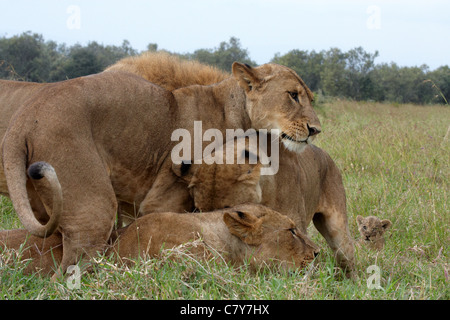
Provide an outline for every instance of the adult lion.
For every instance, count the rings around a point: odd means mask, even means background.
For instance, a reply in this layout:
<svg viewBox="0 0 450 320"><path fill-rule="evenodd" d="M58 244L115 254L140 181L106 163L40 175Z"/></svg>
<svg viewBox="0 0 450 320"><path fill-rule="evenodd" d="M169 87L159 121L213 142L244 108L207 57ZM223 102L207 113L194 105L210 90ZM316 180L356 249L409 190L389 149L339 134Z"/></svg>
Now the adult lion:
<svg viewBox="0 0 450 320"><path fill-rule="evenodd" d="M268 64L254 68L235 62L232 67L233 76L211 86L191 86L170 92L131 73L112 71L46 85L14 114L4 138L2 147L3 165L11 199L22 223L33 235L45 237L56 227L63 236L64 253L60 268L63 272L85 253L89 256L104 247L113 227L118 201L140 204L141 213L160 211L180 212L192 209L188 192L184 185L172 171L170 154L174 144L170 136L175 129L184 128L194 135L194 121L202 121L203 130L214 128L223 132L227 129L279 129L283 132L282 141L293 150L301 151L320 130L320 123L311 105L311 93L302 80L289 68L274 64ZM63 191L64 207L57 227L53 216L48 223L43 225L34 216L29 203L37 195L27 193L27 167L38 161L45 161L54 167ZM54 195L45 179L31 181L50 216ZM34 177L46 176L36 170Z"/></svg>
<svg viewBox="0 0 450 320"><path fill-rule="evenodd" d="M306 229L312 221L317 229L326 240L336 257L339 266L344 270L350 273L354 268L354 247L352 238L349 231L346 204L346 197L341 175L339 170L329 155L323 150L313 145L308 145L302 153L295 153L282 146L277 151L278 144L269 143L260 148L261 152L257 153L258 148L251 148L252 138L264 139L252 141L272 141L273 137L260 132L256 135L241 136L234 139L233 144L223 144L223 160L230 153L235 156L234 163L228 164L207 163L197 164L182 163L173 165L174 172L184 180L189 188L196 207L200 210L211 210L211 208L231 207L248 202L262 204L285 214L293 220L302 232L306 233ZM279 152L277 173L273 175L261 175L262 163L263 156ZM258 157L254 164L250 162L251 155Z"/></svg>
<svg viewBox="0 0 450 320"><path fill-rule="evenodd" d="M222 81L229 77L230 75L211 66L204 65L196 61L191 61L183 60L173 55L163 52L153 53L147 52L138 56L125 58L110 66L104 71L121 71L133 73L170 91L183 87L194 85L211 85ZM47 84L18 81L0 80L0 143L4 136L10 120L14 113L28 100L32 101ZM9 196L5 177L0 152L0 195ZM33 208L39 208L45 212L39 202L33 203Z"/></svg>
<svg viewBox="0 0 450 320"><path fill-rule="evenodd" d="M205 86L217 83L229 78L230 75L210 66L204 65L195 61L187 61L166 53L152 53L148 52L139 56L124 58L106 69L105 72L123 71L135 74L170 91L177 89L194 85L200 85ZM0 80L0 112L2 116L0 120L0 143L3 138L10 119L15 112L27 101L32 101L39 96L40 91L51 84L32 83L15 81ZM312 94L300 78L292 70L285 68L291 71L301 85L297 94L294 85L289 93L292 97L305 105L306 109L310 108L310 102ZM36 194L30 198L32 207L38 218L48 219L46 210ZM9 196L6 180L2 164L2 156L0 152L0 195ZM128 211L128 215L135 215L139 209L139 203L129 203L119 200L122 209ZM310 128L312 135L320 132L320 125L313 111L305 119L311 118L314 125ZM303 144L295 142L288 134L284 133L283 139L285 144L289 144L294 149L300 150ZM289 122L285 127L287 132L295 132L298 128L293 125L289 127ZM263 73L259 79L253 79L262 86L266 80ZM243 85L246 91L248 84L251 88L251 81L244 77ZM29 181L28 191L31 195L36 192ZM242 92L239 93L242 101ZM249 105L253 101L249 99ZM295 112L289 112L295 116ZM270 73L267 77L271 77Z"/></svg>

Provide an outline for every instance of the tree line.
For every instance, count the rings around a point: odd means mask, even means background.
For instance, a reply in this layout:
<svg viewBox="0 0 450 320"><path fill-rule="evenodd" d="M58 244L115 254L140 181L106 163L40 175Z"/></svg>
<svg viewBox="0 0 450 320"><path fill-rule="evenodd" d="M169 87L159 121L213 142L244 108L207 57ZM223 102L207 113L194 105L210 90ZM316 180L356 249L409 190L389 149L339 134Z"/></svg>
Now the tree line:
<svg viewBox="0 0 450 320"><path fill-rule="evenodd" d="M427 65L416 67L402 67L394 63L375 64L375 60L378 56L378 52L366 52L361 46L345 52L337 48L332 48L318 52L295 49L285 54L275 54L271 62L282 64L295 70L315 94L359 100L369 100L383 102L426 104L439 103L448 104L446 99L450 98L450 68L446 65L431 71ZM69 46L51 41L45 41L42 35L29 32L20 35L0 38L0 78L17 80L41 82L54 82L100 72L120 59L141 53L131 47L128 41L124 40L121 46L105 45L93 41L84 46L77 44ZM191 53L173 53L185 59L195 60L212 65L229 72L233 61L239 61L253 66L257 65L250 57L248 50L242 47L239 39L232 37L227 41L221 42L218 47L211 49L199 49ZM147 47L147 51L160 51L157 44L151 42Z"/></svg>

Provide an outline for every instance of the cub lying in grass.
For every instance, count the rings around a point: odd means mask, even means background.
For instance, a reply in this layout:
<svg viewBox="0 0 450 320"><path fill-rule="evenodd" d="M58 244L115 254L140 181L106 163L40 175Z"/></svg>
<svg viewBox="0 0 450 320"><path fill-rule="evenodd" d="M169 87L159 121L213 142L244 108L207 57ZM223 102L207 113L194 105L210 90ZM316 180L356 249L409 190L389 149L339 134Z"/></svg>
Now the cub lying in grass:
<svg viewBox="0 0 450 320"><path fill-rule="evenodd" d="M106 253L122 258L133 258L151 256L157 256L162 248L167 249L201 238L204 245L191 248L192 253L206 258L210 252L209 247L223 255L224 259L235 264L241 264L245 261L249 261L252 268L258 268L264 266L277 266L287 270L305 266L313 260L318 251L318 247L304 234L297 228L292 220L283 215L264 206L255 204L245 204L232 208L202 213L193 213L183 214L166 212L147 215L139 218L127 227L117 230L111 238L112 245ZM52 273L55 265L59 265L63 251L61 235L56 234L44 239L33 236L25 230L18 229L0 231L0 247L4 246L9 249L21 250L23 259L32 259L24 273L30 273L40 269L44 273ZM26 241L26 245L21 246Z"/></svg>

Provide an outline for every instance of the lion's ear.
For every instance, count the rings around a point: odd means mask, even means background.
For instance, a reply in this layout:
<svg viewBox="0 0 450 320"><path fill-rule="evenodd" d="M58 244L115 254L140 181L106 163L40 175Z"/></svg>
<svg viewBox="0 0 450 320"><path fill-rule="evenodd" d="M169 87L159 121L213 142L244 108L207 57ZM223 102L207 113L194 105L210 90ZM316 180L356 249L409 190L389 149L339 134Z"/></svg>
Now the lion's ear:
<svg viewBox="0 0 450 320"><path fill-rule="evenodd" d="M363 218L361 215L358 215L356 219L358 225L361 225Z"/></svg>
<svg viewBox="0 0 450 320"><path fill-rule="evenodd" d="M251 91L253 88L259 85L260 81L257 76L253 68L246 64L242 64L237 62L234 62L232 66L232 71L233 75L238 82L240 86L241 87L247 92Z"/></svg>
<svg viewBox="0 0 450 320"><path fill-rule="evenodd" d="M240 182L252 185L255 185L259 183L261 174L260 175L261 167L261 163L254 165L249 170L242 174L237 178L237 181Z"/></svg>
<svg viewBox="0 0 450 320"><path fill-rule="evenodd" d="M235 235L244 242L250 245L257 245L261 244L262 236L262 219L258 217L251 213L239 211L235 211L231 212L225 212L223 217L224 221L228 228L231 234Z"/></svg>
<svg viewBox="0 0 450 320"><path fill-rule="evenodd" d="M392 224L392 222L391 221L386 219L387 220L382 220L381 223L383 229L386 230L390 228Z"/></svg>
<svg viewBox="0 0 450 320"><path fill-rule="evenodd" d="M195 169L194 168L195 165L193 164L189 161L183 161L179 164L172 163L172 171L179 177L187 183L190 184L194 174Z"/></svg>

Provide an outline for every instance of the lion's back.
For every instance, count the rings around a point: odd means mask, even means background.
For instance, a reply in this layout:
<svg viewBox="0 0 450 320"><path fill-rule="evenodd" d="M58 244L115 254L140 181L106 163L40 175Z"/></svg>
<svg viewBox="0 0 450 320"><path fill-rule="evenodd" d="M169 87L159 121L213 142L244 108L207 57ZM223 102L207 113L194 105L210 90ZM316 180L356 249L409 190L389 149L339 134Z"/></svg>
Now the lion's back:
<svg viewBox="0 0 450 320"><path fill-rule="evenodd" d="M129 72L137 75L170 91L183 87L194 85L209 85L217 83L229 77L229 74L225 73L214 67L202 64L196 61L192 61L184 60L176 56L162 52L154 53L149 51L138 56L127 57L108 67L105 72L113 71L115 70Z"/></svg>

